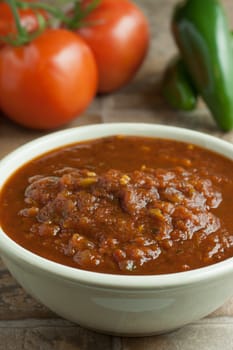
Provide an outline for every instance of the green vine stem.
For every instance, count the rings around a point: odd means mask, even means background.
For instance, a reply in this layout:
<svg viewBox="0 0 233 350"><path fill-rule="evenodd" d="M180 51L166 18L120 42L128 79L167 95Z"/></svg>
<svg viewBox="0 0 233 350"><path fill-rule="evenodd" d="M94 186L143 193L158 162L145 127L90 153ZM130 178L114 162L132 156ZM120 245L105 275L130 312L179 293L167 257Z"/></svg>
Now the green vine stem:
<svg viewBox="0 0 233 350"><path fill-rule="evenodd" d="M14 41L16 44L21 45L22 45L28 42L28 34L25 28L21 25L20 21L20 17L19 15L17 6L15 0L6 0L7 5L8 4L12 11L12 14L14 18L18 34Z"/></svg>
<svg viewBox="0 0 233 350"><path fill-rule="evenodd" d="M37 2L28 2L25 0L16 0L16 5L17 3L18 8L25 9L31 8L37 10L43 10L47 12L53 20L54 18L57 20L68 28L71 29L75 29L79 28L84 25L83 21L93 10L99 6L101 0L93 0L84 8L82 8L80 0L73 1L73 8L70 14L66 15L62 9L58 6L52 5L47 3ZM71 4L70 0L60 0L61 5Z"/></svg>
<svg viewBox="0 0 233 350"><path fill-rule="evenodd" d="M21 46L29 43L38 36L42 33L51 20L56 19L67 28L72 30L77 29L85 25L90 24L85 22L85 18L96 8L100 5L101 0L92 0L88 5L83 8L80 0L74 0L73 7L67 15L61 7L45 3L34 1L36 2L29 2L26 0L6 0L6 2L10 7L14 18L17 31L17 34L10 34L6 36L0 36L0 40L14 46ZM31 9L35 12L35 16L37 17L38 26L38 30L32 33L29 33L26 28L23 27L20 21L19 9ZM60 5L65 5L70 4L70 0L60 0ZM44 10L50 17L46 19L39 11Z"/></svg>
<svg viewBox="0 0 233 350"><path fill-rule="evenodd" d="M4 42L13 46L21 46L29 43L36 37L41 34L41 32L45 29L46 25L46 22L44 17L39 13L35 12L35 16L37 17L38 25L38 30L37 30L33 33L29 33L26 28L23 27L20 20L20 16L18 10L21 7L18 4L17 0L6 0L6 2L9 6L12 12L13 17L16 25L17 33L15 34L11 34L4 36L0 36L0 40Z"/></svg>
<svg viewBox="0 0 233 350"><path fill-rule="evenodd" d="M67 21L68 23L68 18L60 8L54 5L51 5L47 3L35 2L29 2L31 3L21 0L16 0L16 5L17 3L18 8L25 9L43 10L49 14L52 18L56 18L57 19L63 23L66 24ZM63 4L70 2L69 0L65 0L67 1L62 1Z"/></svg>
<svg viewBox="0 0 233 350"><path fill-rule="evenodd" d="M82 10L81 5L79 1L76 1L74 5L73 14L69 19L67 26L69 29L77 29L85 25L85 22L82 21L95 9L98 7L101 1L102 0L93 0L83 9Z"/></svg>

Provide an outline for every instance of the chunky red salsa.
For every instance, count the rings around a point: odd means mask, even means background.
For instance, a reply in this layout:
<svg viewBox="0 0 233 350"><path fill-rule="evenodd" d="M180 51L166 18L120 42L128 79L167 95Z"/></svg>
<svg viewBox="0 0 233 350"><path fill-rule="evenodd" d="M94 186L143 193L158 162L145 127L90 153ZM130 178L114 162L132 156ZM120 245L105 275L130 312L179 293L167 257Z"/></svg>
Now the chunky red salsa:
<svg viewBox="0 0 233 350"><path fill-rule="evenodd" d="M62 264L93 271L118 274L162 274L189 270L212 264L233 256L233 203L232 199L233 181L233 161L194 145L170 140L124 136L113 136L67 146L53 151L33 160L21 168L10 178L1 191L0 198L0 222L3 229L13 240L34 253Z"/></svg>

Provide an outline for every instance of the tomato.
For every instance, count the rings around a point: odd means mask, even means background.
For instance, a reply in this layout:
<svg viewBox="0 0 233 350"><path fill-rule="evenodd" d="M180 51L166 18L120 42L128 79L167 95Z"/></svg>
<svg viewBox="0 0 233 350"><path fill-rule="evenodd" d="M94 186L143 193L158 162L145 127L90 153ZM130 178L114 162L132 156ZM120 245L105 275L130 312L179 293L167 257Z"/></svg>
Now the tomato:
<svg viewBox="0 0 233 350"><path fill-rule="evenodd" d="M12 14L12 10L6 2L0 2L0 36L5 36L10 34L14 34L17 32L14 18ZM28 32L33 32L37 30L38 28L38 21L36 15L34 11L30 9L19 9L19 14L22 26L27 29ZM46 19L47 17L45 11L40 10L39 13L43 15ZM4 44L0 39L0 47ZM28 0L28 2L32 2L30 1Z"/></svg>
<svg viewBox="0 0 233 350"><path fill-rule="evenodd" d="M77 33L82 36L92 50L94 54L97 63L99 74L99 84L98 91L104 93L113 91L121 87L130 81L141 65L148 49L149 41L149 29L147 20L139 8L129 0L102 0L99 6L90 13L85 19L86 25L79 29ZM85 7L92 0L82 0L82 5Z"/></svg>
<svg viewBox="0 0 233 350"><path fill-rule="evenodd" d="M56 128L66 123L82 112L88 105L96 93L98 81L98 74L95 61L92 52L83 40L75 34L64 29L49 29L28 44L20 47L15 47L5 46L0 51L0 105L3 112L13 120L27 127L41 129Z"/></svg>

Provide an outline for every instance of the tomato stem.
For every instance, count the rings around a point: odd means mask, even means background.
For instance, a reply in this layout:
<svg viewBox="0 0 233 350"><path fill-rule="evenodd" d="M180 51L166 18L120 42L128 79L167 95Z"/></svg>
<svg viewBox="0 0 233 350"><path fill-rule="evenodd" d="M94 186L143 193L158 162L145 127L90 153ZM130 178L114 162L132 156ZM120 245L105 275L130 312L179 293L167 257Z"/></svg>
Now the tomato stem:
<svg viewBox="0 0 233 350"><path fill-rule="evenodd" d="M83 26L84 24L82 21L95 9L98 7L101 1L102 0L93 0L84 8L81 7L80 1L75 1L74 6L73 12L73 16L70 18L69 19L66 24L69 29L77 29Z"/></svg>
<svg viewBox="0 0 233 350"><path fill-rule="evenodd" d="M88 5L83 7L80 0L73 0L73 8L69 14L65 14L63 9L61 7L40 2L29 2L26 0L6 0L6 2L10 7L14 18L17 31L17 35L9 35L0 38L3 41L11 45L17 46L21 46L26 44L30 42L38 36L45 28L49 21L37 10L43 10L50 15L50 19L55 19L62 23L68 28L72 30L77 29L88 24L84 21L87 16L100 4L101 0L92 0ZM28 33L27 29L23 27L20 21L20 17L18 9L30 9L34 10L37 18L38 24L38 30L33 33ZM70 4L70 0L60 0L61 5Z"/></svg>
<svg viewBox="0 0 233 350"><path fill-rule="evenodd" d="M18 0L16 0L17 6L22 9L27 9L29 8L39 10L44 10L48 13L53 17L65 23L67 22L67 18L61 9L53 5L51 5L47 3L36 2L34 3L30 3L26 1ZM64 3L68 2L70 0L64 0L66 1L61 1Z"/></svg>
<svg viewBox="0 0 233 350"><path fill-rule="evenodd" d="M28 2L25 0L16 0L17 6L22 9L29 9L27 8L44 10L51 15L51 17L56 19L63 23L67 28L72 29L76 29L81 27L84 25L83 20L100 4L101 0L92 0L87 6L83 8L81 4L80 0L73 0L73 8L72 15L66 15L62 9L58 6L47 4L49 3L35 2ZM72 4L70 0L59 0L63 4Z"/></svg>
<svg viewBox="0 0 233 350"><path fill-rule="evenodd" d="M13 16L15 20L16 27L18 32L18 39L21 44L28 42L28 34L25 28L24 29L20 22L20 19L17 7L16 2L15 0L6 0L6 2L10 7L12 11Z"/></svg>
<svg viewBox="0 0 233 350"><path fill-rule="evenodd" d="M1 36L0 39L5 42L11 45L16 46L21 46L29 43L39 35L40 35L43 30L44 30L46 26L46 22L45 19L39 12L35 14L38 24L38 30L37 30L33 33L29 33L26 28L23 27L20 20L20 16L18 10L20 8L22 8L22 0L19 1L15 0L6 0L6 2L9 6L12 12L12 14L14 18L17 31L17 35L12 35L10 34L5 36Z"/></svg>

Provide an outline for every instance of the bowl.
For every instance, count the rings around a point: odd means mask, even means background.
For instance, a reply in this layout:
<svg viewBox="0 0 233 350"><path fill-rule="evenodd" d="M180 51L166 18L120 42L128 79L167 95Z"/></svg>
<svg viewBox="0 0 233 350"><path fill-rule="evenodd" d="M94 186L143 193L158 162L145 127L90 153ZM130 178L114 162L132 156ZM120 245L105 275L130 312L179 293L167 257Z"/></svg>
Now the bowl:
<svg viewBox="0 0 233 350"><path fill-rule="evenodd" d="M57 314L84 327L104 333L126 336L142 336L168 332L205 316L223 304L233 293L233 257L210 266L189 271L162 275L138 276L129 276L97 273L73 268L50 261L34 254L15 243L7 234L0 228L0 250L3 261L11 273L26 291ZM190 142L221 154L233 160L233 145L229 143L211 136L190 130L167 126L131 123L117 123L86 126L60 131L38 139L21 147L3 159L0 164L0 189L17 168L34 158L48 151L67 144L117 134L135 135L165 138Z"/></svg>

